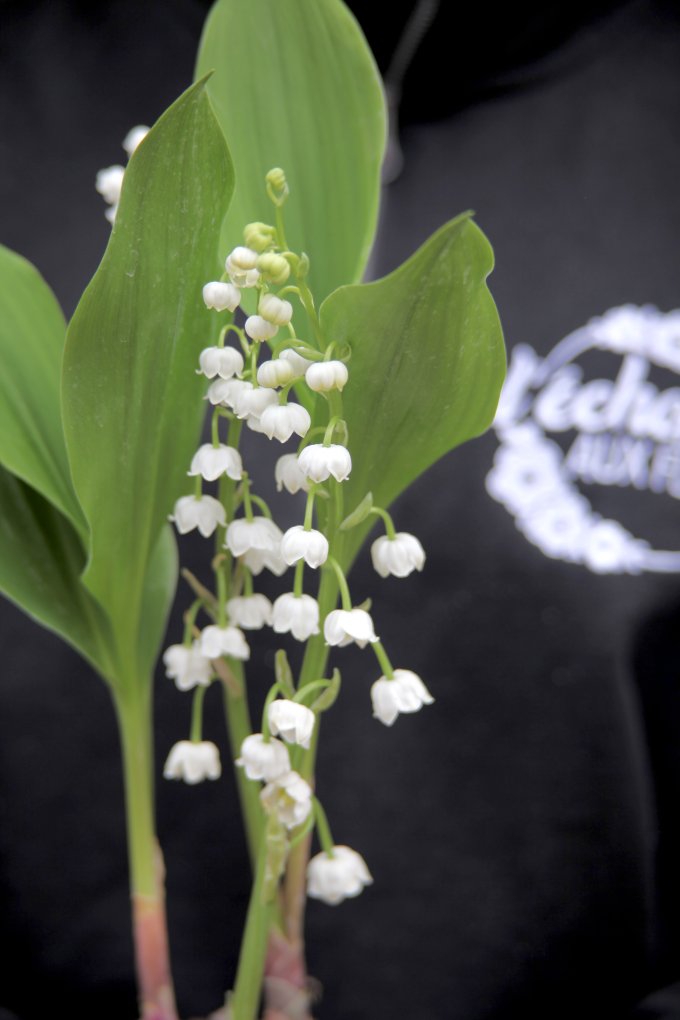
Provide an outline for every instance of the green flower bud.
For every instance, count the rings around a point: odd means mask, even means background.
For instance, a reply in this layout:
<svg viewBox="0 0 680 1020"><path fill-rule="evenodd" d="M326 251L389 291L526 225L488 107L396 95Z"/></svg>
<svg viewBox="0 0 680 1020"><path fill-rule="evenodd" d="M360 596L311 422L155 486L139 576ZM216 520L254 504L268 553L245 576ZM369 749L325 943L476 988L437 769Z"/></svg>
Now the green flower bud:
<svg viewBox="0 0 680 1020"><path fill-rule="evenodd" d="M283 204L288 196L289 190L285 174L283 170L277 167L272 169L267 173L266 178L267 192L272 201L279 206Z"/></svg>
<svg viewBox="0 0 680 1020"><path fill-rule="evenodd" d="M275 240L276 232L274 227L260 222L254 222L246 225L244 229L244 242L247 247L259 253L264 252Z"/></svg>
<svg viewBox="0 0 680 1020"><path fill-rule="evenodd" d="M287 280L290 274L290 266L286 258L281 255L274 253L266 253L259 256L257 262L257 267L264 279L276 285L281 285Z"/></svg>

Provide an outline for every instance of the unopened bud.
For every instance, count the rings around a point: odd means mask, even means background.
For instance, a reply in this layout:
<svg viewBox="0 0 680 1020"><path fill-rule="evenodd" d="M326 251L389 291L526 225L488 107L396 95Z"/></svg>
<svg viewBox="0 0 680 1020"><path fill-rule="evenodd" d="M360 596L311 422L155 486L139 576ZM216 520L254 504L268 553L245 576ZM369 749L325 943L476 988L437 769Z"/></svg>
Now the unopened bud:
<svg viewBox="0 0 680 1020"><path fill-rule="evenodd" d="M277 167L272 169L267 173L266 178L267 192L272 201L278 206L282 205L288 196L289 190L285 174L283 170Z"/></svg>
<svg viewBox="0 0 680 1020"><path fill-rule="evenodd" d="M271 252L260 255L257 261L257 267L264 278L268 281L276 285L280 285L286 282L290 274L290 266L286 258L281 255Z"/></svg>
<svg viewBox="0 0 680 1020"><path fill-rule="evenodd" d="M292 317L293 311L291 303L276 296L268 293L263 295L260 299L258 310L260 316L272 323L278 326L283 326L288 324Z"/></svg>
<svg viewBox="0 0 680 1020"><path fill-rule="evenodd" d="M274 227L260 222L254 222L246 225L244 229L244 237L245 245L250 249L260 253L265 251L275 240L276 232Z"/></svg>

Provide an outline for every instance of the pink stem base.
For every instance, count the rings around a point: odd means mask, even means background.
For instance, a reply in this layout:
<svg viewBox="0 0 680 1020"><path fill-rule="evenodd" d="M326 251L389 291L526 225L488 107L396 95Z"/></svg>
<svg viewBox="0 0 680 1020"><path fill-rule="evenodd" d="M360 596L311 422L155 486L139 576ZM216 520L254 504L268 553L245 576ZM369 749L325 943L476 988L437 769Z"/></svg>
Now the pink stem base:
<svg viewBox="0 0 680 1020"><path fill-rule="evenodd" d="M313 1020L310 1010L313 997L311 983L306 973L303 942L299 941L288 941L280 931L270 930L264 977L264 989L265 1007L262 1020Z"/></svg>
<svg viewBox="0 0 680 1020"><path fill-rule="evenodd" d="M142 1020L178 1020L170 968L166 918L164 901L162 893L156 897L133 895L133 922L140 1011Z"/></svg>

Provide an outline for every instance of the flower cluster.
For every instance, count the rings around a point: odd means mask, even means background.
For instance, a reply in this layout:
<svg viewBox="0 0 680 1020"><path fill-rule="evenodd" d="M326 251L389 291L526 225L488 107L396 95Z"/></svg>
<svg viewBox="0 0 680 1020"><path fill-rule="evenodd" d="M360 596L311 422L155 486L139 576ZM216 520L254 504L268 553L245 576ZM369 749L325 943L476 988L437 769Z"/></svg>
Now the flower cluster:
<svg viewBox="0 0 680 1020"><path fill-rule="evenodd" d="M425 552L415 535L396 531L387 510L371 504L342 521L342 495L352 471L348 425L343 416L343 390L352 384L350 350L324 335L307 282L308 259L286 248L280 211L288 190L282 170L267 174L267 192L277 208L277 226L258 222L245 226L243 242L228 253L221 278L208 281L202 289L205 306L222 323L216 343L201 350L196 371L205 379L213 440L198 447L187 470L194 490L178 499L170 518L181 535L196 529L205 537L214 536L216 595L197 582L192 584L196 598L186 615L184 641L164 652L165 671L181 691L194 691L192 741L180 741L169 754L165 774L193 783L220 773L200 736L203 695L216 677L231 683L251 654L244 632L267 627L300 641L341 648L351 644L373 649L383 672L370 691L374 717L389 727L400 714L415 712L433 700L422 680L409 669L393 669L366 605L353 603L339 553L341 532L373 514L384 522L386 532L373 542L370 557L379 576L403 578L424 568ZM265 701L261 731L243 735L236 763L246 780L262 784L259 797L264 814L293 840L314 825L323 850L308 863L308 894L332 904L356 895L373 880L363 859L353 849L333 843L325 814L300 768L312 752L317 714L330 708L339 691L339 672L331 681L303 671L296 682L286 658ZM295 441L297 448L278 457L275 469L276 489L306 497L303 520L282 532L264 500L257 495L237 447L243 426L283 444ZM255 579L266 569L279 578L293 567L294 581L272 602L255 589ZM236 320L244 291L250 291L249 305L256 313ZM316 592L309 591L310 577L325 575ZM306 324L298 330L296 305L300 305ZM199 613L208 616L208 623L198 626ZM327 595L339 591L340 605ZM308 408L316 409L314 425Z"/></svg>
<svg viewBox="0 0 680 1020"><path fill-rule="evenodd" d="M117 164L102 169L97 173L95 186L97 191L101 194L108 206L105 212L106 217L112 225L115 220L124 178L125 168L121 165ZM150 129L144 125L138 125L130 130L121 144L130 159Z"/></svg>

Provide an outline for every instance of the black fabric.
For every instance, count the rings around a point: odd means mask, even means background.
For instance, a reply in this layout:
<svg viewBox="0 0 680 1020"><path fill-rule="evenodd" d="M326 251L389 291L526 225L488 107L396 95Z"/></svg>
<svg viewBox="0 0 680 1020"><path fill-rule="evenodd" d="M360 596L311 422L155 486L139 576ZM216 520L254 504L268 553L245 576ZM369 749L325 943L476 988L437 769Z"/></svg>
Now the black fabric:
<svg viewBox="0 0 680 1020"><path fill-rule="evenodd" d="M413 669L425 680L437 702L387 729L371 718L368 691L378 672L370 654L349 649L336 657L345 678L342 697L324 725L318 785L336 837L364 854L376 881L362 896L335 909L310 903L308 925L309 970L323 983L320 1020L359 1020L396 1014L421 1020L680 1019L678 837L678 622L680 587L677 574L598 575L583 565L549 558L527 540L485 486L500 441L491 431L436 464L394 507L398 529L417 532L429 554L425 572L406 581L380 581L364 552L351 578L356 599L373 598L375 624L395 664ZM470 207L495 247L497 267L489 283L502 315L509 351L524 343L545 357L565 335L612 308L651 303L665 313L679 306L680 180L680 22L675 5L645 1L628 4L519 6L495 21L486 8L462 14L443 3L402 85L402 173L386 191L372 274L391 270L445 220ZM1 1006L27 1020L58 1006L75 1018L135 1016L118 739L108 693L75 654L4 603L0 617L0 872ZM109 231L92 180L97 169L121 159L118 141L134 123L151 122L189 81L205 5L177 0L164 4L4 4L0 44L0 240L37 263L69 313L96 265ZM203 1015L215 1008L233 975L248 890L247 866L231 777L195 789L159 782L159 830L166 857L172 946L182 1016ZM626 487L583 486L596 510L663 549L680 548L676 499ZM186 734L189 704L159 675L157 705L159 770L169 745ZM390 20L358 1L355 6L386 70L408 6L395 6ZM276 642L265 634L252 659L254 704L267 686ZM201 541L183 540L182 560L207 571L209 554ZM207 736L224 744L219 704L209 693ZM177 639L183 602L178 600L169 634ZM286 503L287 525L296 522L299 507ZM266 443L255 437L244 456Z"/></svg>

